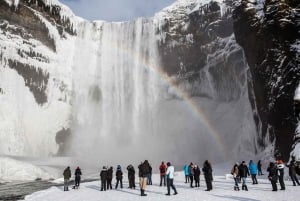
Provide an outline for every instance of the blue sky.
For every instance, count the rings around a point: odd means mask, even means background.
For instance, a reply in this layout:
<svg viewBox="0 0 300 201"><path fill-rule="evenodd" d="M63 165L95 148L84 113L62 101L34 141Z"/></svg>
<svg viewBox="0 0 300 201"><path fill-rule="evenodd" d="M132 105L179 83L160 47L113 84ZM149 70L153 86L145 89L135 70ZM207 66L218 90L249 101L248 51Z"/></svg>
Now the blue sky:
<svg viewBox="0 0 300 201"><path fill-rule="evenodd" d="M170 5L177 0L61 0L59 1L69 6L73 11L76 15L89 20L95 20L118 21L124 21L133 19L139 17L148 17L153 16L156 12L169 5Z"/></svg>

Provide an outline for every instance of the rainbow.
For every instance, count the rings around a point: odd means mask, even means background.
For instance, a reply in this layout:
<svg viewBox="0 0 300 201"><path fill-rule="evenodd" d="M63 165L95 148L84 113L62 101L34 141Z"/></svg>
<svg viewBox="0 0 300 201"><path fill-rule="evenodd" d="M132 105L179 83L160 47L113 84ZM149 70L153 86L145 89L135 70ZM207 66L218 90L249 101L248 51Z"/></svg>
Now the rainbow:
<svg viewBox="0 0 300 201"><path fill-rule="evenodd" d="M148 61L139 54L130 48L122 41L122 43L125 45L121 45L113 41L110 41L111 46L109 47L115 47L119 50L120 50L130 57L139 61L144 68L148 68L151 72L158 76L158 77L162 82L168 86L171 86L175 91L183 100L189 109L200 121L208 130L210 135L212 138L217 144L219 148L219 153L221 153L223 157L223 159L228 160L230 157L229 152L226 148L222 142L220 135L210 122L205 113L201 107L185 90L180 88L176 82L176 80L172 79L167 73L163 71L163 67L155 63L150 63L152 62Z"/></svg>

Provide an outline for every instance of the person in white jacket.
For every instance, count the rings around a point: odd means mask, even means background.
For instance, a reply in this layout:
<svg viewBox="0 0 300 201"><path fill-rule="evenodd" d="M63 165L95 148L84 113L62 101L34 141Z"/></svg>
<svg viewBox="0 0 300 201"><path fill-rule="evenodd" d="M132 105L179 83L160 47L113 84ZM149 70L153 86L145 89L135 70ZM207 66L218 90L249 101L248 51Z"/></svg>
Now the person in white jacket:
<svg viewBox="0 0 300 201"><path fill-rule="evenodd" d="M174 167L173 165L172 167L170 162L167 162L167 169L166 173L167 179L167 188L168 192L169 193L165 194L169 196L170 194L170 188L171 186L174 191L174 195L178 194L175 187L173 183L174 177Z"/></svg>

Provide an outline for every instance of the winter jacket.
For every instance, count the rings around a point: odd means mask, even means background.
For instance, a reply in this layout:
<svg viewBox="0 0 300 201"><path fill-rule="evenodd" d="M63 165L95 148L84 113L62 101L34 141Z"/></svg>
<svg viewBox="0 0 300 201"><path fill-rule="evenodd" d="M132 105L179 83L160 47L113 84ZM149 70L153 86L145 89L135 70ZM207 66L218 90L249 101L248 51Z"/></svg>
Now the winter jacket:
<svg viewBox="0 0 300 201"><path fill-rule="evenodd" d="M251 175L255 175L259 172L258 171L256 164L255 164L251 161L249 164L249 170Z"/></svg>
<svg viewBox="0 0 300 201"><path fill-rule="evenodd" d="M116 171L116 179L121 180L123 177L123 173L120 166L119 165Z"/></svg>
<svg viewBox="0 0 300 201"><path fill-rule="evenodd" d="M100 173L101 182L102 181L106 181L108 176L107 169L105 168L103 168Z"/></svg>
<svg viewBox="0 0 300 201"><path fill-rule="evenodd" d="M188 176L189 174L189 167L190 166L186 165L184 167L184 172L185 176Z"/></svg>
<svg viewBox="0 0 300 201"><path fill-rule="evenodd" d="M274 163L271 162L268 168L267 169L267 170L269 173L268 177L270 181L277 182L278 177L277 174L277 169Z"/></svg>
<svg viewBox="0 0 300 201"><path fill-rule="evenodd" d="M194 168L194 176L195 178L199 178L201 173L201 172L198 166Z"/></svg>
<svg viewBox="0 0 300 201"><path fill-rule="evenodd" d="M110 167L107 171L107 178L108 180L112 180L113 176L113 167Z"/></svg>
<svg viewBox="0 0 300 201"><path fill-rule="evenodd" d="M80 168L77 168L75 171L75 175L74 173L75 177L76 180L80 179L81 173L82 175Z"/></svg>
<svg viewBox="0 0 300 201"><path fill-rule="evenodd" d="M202 169L204 175L206 179L208 179L213 180L212 171L213 171L211 166L210 163L206 162L208 163L205 162Z"/></svg>
<svg viewBox="0 0 300 201"><path fill-rule="evenodd" d="M159 168L160 172L160 174L161 176L165 176L166 174L166 165L163 163L162 163Z"/></svg>
<svg viewBox="0 0 300 201"><path fill-rule="evenodd" d="M174 166L168 166L167 169L166 174L168 179L173 179L174 177Z"/></svg>
<svg viewBox="0 0 300 201"><path fill-rule="evenodd" d="M239 173L240 177L245 177L250 176L248 167L245 165L241 165L239 168Z"/></svg>
<svg viewBox="0 0 300 201"><path fill-rule="evenodd" d="M238 177L239 173L239 170L238 165L234 165L231 171L231 175L232 174L234 178Z"/></svg>
<svg viewBox="0 0 300 201"><path fill-rule="evenodd" d="M139 177L147 177L148 174L150 174L150 166L147 160L144 160L146 161L138 166L139 170Z"/></svg>
<svg viewBox="0 0 300 201"><path fill-rule="evenodd" d="M131 177L135 175L135 170L133 166L132 165L128 165L130 166L127 166L128 173L128 177L133 178Z"/></svg>
<svg viewBox="0 0 300 201"><path fill-rule="evenodd" d="M65 180L68 179L72 178L71 177L71 171L69 167L68 167L64 170L63 175Z"/></svg>
<svg viewBox="0 0 300 201"><path fill-rule="evenodd" d="M195 166L191 165L189 167L189 176L194 176L194 167Z"/></svg>
<svg viewBox="0 0 300 201"><path fill-rule="evenodd" d="M296 176L296 164L295 160L292 160L288 166L289 168L289 176Z"/></svg>

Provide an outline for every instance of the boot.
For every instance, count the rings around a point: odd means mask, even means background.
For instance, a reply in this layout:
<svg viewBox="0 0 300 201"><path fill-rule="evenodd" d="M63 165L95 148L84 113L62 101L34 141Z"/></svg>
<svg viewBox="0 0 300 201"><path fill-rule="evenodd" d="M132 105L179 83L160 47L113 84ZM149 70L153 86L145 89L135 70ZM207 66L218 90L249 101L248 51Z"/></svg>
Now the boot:
<svg viewBox="0 0 300 201"><path fill-rule="evenodd" d="M240 190L238 186L237 188L238 192Z"/></svg>
<svg viewBox="0 0 300 201"><path fill-rule="evenodd" d="M245 186L243 184L242 186L242 190L245 190Z"/></svg>
<svg viewBox="0 0 300 201"><path fill-rule="evenodd" d="M141 190L141 196L146 196L148 195L144 193L144 190Z"/></svg>
<svg viewBox="0 0 300 201"><path fill-rule="evenodd" d="M245 190L248 191L248 189L246 185L245 186Z"/></svg>

